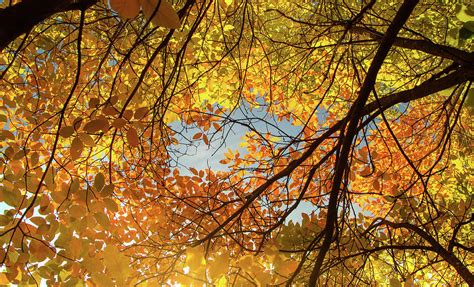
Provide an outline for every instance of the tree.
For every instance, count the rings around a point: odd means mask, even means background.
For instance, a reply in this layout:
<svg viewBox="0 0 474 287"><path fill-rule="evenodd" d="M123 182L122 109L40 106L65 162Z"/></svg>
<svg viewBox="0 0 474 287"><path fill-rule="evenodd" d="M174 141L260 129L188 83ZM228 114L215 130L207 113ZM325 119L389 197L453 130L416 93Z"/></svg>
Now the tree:
<svg viewBox="0 0 474 287"><path fill-rule="evenodd" d="M473 36L473 5L438 1L220 1L93 0L1 1L0 20L1 171L1 239L2 284L25 284L113 286L173 284L194 285L341 285L474 285L472 234L473 135L472 116L474 67ZM206 151L211 160L206 164L188 158Z"/></svg>

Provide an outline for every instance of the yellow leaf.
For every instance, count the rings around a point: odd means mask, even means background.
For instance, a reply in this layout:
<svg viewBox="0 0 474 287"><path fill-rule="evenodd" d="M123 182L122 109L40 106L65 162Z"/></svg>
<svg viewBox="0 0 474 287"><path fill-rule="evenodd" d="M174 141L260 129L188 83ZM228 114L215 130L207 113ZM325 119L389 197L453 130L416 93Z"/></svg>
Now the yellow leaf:
<svg viewBox="0 0 474 287"><path fill-rule="evenodd" d="M225 276L221 276L219 280L218 280L216 285L219 287L223 287L228 286L226 277Z"/></svg>
<svg viewBox="0 0 474 287"><path fill-rule="evenodd" d="M173 29L179 28L180 24L180 20L176 12L170 3L164 0L140 0L141 6L142 4L142 9L147 19L151 19L151 21L154 25L168 28ZM161 3L158 9L156 9L159 3ZM155 10L157 10L155 14Z"/></svg>
<svg viewBox="0 0 474 287"><path fill-rule="evenodd" d="M104 266L100 260L98 258L94 257L85 257L83 261L83 264L90 273L101 272L104 270Z"/></svg>
<svg viewBox="0 0 474 287"><path fill-rule="evenodd" d="M105 249L103 255L104 262L103 262L107 269L107 273L118 281L125 281L130 273L129 258L120 252L116 247L112 245L108 245Z"/></svg>
<svg viewBox="0 0 474 287"><path fill-rule="evenodd" d="M288 276L295 271L298 266L298 262L297 262L293 260L289 260L282 263L278 266L277 271L280 275L282 275L286 277Z"/></svg>
<svg viewBox="0 0 474 287"><path fill-rule="evenodd" d="M122 18L129 19L135 18L139 13L140 9L140 4L138 0L110 0L110 4L111 8L119 14Z"/></svg>
<svg viewBox="0 0 474 287"><path fill-rule="evenodd" d="M204 254L205 256L204 248L201 246L195 246L197 247L192 247L187 249L186 252L186 265L189 266L191 271L195 271L205 264Z"/></svg>
<svg viewBox="0 0 474 287"><path fill-rule="evenodd" d="M209 265L208 268L210 277L214 279L217 278L221 277L221 280L227 272L229 267L230 259L229 261L229 256L227 253L223 253L215 257L217 258L213 261L209 261Z"/></svg>
<svg viewBox="0 0 474 287"><path fill-rule="evenodd" d="M94 283L98 285L96 286L103 287L113 286L115 285L113 281L106 275L101 273L95 273L91 278Z"/></svg>
<svg viewBox="0 0 474 287"><path fill-rule="evenodd" d="M69 241L69 245L68 252L69 256L70 256L75 259L78 258L81 252L82 248L82 241L79 239L75 237L74 237Z"/></svg>
<svg viewBox="0 0 474 287"><path fill-rule="evenodd" d="M246 255L242 257L241 257L238 262L238 266L242 269L246 271L250 271L252 270L252 266L254 262L254 256L250 255Z"/></svg>
<svg viewBox="0 0 474 287"><path fill-rule="evenodd" d="M8 286L10 282L5 274L6 273L0 273L0 284L6 286Z"/></svg>
<svg viewBox="0 0 474 287"><path fill-rule="evenodd" d="M224 32L226 32L234 29L235 27L232 25L227 24L227 26L226 24L223 28Z"/></svg>
<svg viewBox="0 0 474 287"><path fill-rule="evenodd" d="M396 278L391 278L390 281L390 286L393 287L402 287L401 282Z"/></svg>

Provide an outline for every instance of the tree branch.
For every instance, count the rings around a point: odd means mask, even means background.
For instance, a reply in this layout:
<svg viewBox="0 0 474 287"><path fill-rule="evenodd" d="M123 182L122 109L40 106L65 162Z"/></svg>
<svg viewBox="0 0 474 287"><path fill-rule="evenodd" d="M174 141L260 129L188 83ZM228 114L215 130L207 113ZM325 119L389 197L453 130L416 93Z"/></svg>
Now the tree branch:
<svg viewBox="0 0 474 287"><path fill-rule="evenodd" d="M474 276L469 270L455 255L444 248L438 241L425 231L419 227L409 223L397 223L389 221L385 219L379 218L380 223L375 226L383 224L397 229L404 228L412 231L429 243L433 247L432 251L436 252L439 255L454 268L455 268L458 273L466 282L470 286L474 286Z"/></svg>
<svg viewBox="0 0 474 287"><path fill-rule="evenodd" d="M328 210L325 229L325 237L320 249L313 269L309 281L309 286L316 286L324 259L331 245L338 214L338 208L337 204L341 185L348 164L347 160L352 146L353 140L358 131L357 127L361 118L364 113L364 107L374 86L379 71L387 55L395 40L397 34L409 17L418 2L417 0L405 0L401 6L387 30L383 38L370 66L356 101L349 112L350 120L347 129L347 133L342 139L341 151L335 166L335 171L328 206Z"/></svg>
<svg viewBox="0 0 474 287"><path fill-rule="evenodd" d="M42 22L57 13L62 12L76 10L83 10L88 8L97 2L97 0L28 0L24 0L16 4L0 10L0 52L13 41L23 34L28 32L36 25Z"/></svg>
<svg viewBox="0 0 474 287"><path fill-rule="evenodd" d="M434 80L428 80L410 90L402 91L379 99L379 104L375 101L366 105L363 110L363 115L367 115L375 112L379 113L397 104L411 101L423 98L434 93L438 92L470 80L474 80L474 70L466 68L461 68L442 78ZM200 240L196 241L194 245L198 245L212 238L221 230L250 206L252 202L256 199L270 186L276 181L289 175L308 158L310 157L320 144L330 137L343 126L349 117L347 116L337 122L318 138L313 140L307 149L300 157L289 162L285 168L270 178L248 195L244 204L217 227L206 236Z"/></svg>
<svg viewBox="0 0 474 287"><path fill-rule="evenodd" d="M474 52L468 52L452 47L444 45L434 43L428 40L417 40L401 37L396 37L393 45L399 47L415 50L421 51L431 55L451 60L459 64L464 65L474 65ZM351 28L351 32L361 34L368 34L372 38L377 41L381 41L383 37L383 34L375 30L365 27L356 26Z"/></svg>

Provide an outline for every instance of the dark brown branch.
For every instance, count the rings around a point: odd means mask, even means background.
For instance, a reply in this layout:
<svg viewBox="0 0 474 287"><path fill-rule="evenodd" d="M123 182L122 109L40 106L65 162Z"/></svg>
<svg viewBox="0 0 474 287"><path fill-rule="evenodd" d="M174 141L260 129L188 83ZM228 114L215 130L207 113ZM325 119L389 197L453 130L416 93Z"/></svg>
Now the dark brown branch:
<svg viewBox="0 0 474 287"><path fill-rule="evenodd" d="M464 264L451 252L446 249L433 237L425 231L419 227L409 223L397 223L382 219L379 218L380 223L376 224L376 226L383 224L389 226L393 228L402 228L410 230L414 232L419 236L429 243L433 247L432 251L436 252L439 255L454 268L455 268L458 273L466 282L470 286L474 286L474 276Z"/></svg>
<svg viewBox="0 0 474 287"><path fill-rule="evenodd" d="M42 22L57 13L62 12L76 10L83 10L88 8L97 2L97 0L28 0L24 0L16 4L0 10L0 52L13 41L24 33L28 33L34 26Z"/></svg>
<svg viewBox="0 0 474 287"><path fill-rule="evenodd" d="M459 64L464 65L474 65L474 52L468 52L452 47L444 45L434 43L428 40L418 40L410 39L402 37L396 37L395 39L394 46L415 50L421 51L428 54L451 60ZM372 38L377 41L381 41L383 37L383 34L379 32L369 28L363 27L357 26L359 27L352 27L350 32L361 34L368 34Z"/></svg>
<svg viewBox="0 0 474 287"><path fill-rule="evenodd" d="M397 104L408 102L425 97L432 94L460 84L469 80L474 80L474 70L465 68L462 68L442 78L426 81L412 89L393 94L379 99L380 107L378 103L374 101L366 105L363 110L363 115L367 115L375 112L379 113ZM336 123L326 131L323 135L312 141L307 150L303 153L301 157L293 160L281 171L269 179L257 188L248 196L246 201L241 208L240 208L230 216L216 228L206 236L194 243L196 246L212 238L229 223L250 206L253 201L257 198L272 184L278 180L290 174L308 158L310 157L320 144L330 137L343 126L343 123L347 121L349 117L345 117Z"/></svg>
<svg viewBox="0 0 474 287"><path fill-rule="evenodd" d="M381 108L380 112L400 103L406 103L449 88L461 83L474 80L474 69L461 68L442 78L435 80L428 80L417 86L412 89L400 92L384 97L380 98L378 104L376 100L364 106L364 113L365 115L376 111L379 107L379 103Z"/></svg>
<svg viewBox="0 0 474 287"><path fill-rule="evenodd" d="M401 6L387 30L370 66L358 97L356 101L349 112L350 120L347 129L347 134L343 137L340 155L336 163L333 184L330 194L326 224L324 231L325 235L324 240L320 249L313 269L309 281L309 286L316 286L320 273L323 262L332 242L334 231L336 225L338 213L338 208L337 204L341 185L348 164L347 160L352 146L353 140L358 131L357 127L361 118L364 113L364 107L374 86L377 75L387 55L395 40L397 34L407 20L416 5L419 2L415 0L405 0Z"/></svg>

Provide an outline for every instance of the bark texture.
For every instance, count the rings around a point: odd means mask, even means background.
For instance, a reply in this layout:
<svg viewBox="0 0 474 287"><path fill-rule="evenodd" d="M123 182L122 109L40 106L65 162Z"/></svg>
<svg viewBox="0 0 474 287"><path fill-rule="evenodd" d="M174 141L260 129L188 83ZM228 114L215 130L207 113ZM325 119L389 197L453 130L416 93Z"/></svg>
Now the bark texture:
<svg viewBox="0 0 474 287"><path fill-rule="evenodd" d="M36 25L42 22L57 13L61 12L87 9L98 1L96 0L24 0L16 4L0 10L0 51L1 51L17 38L23 34L27 33Z"/></svg>

